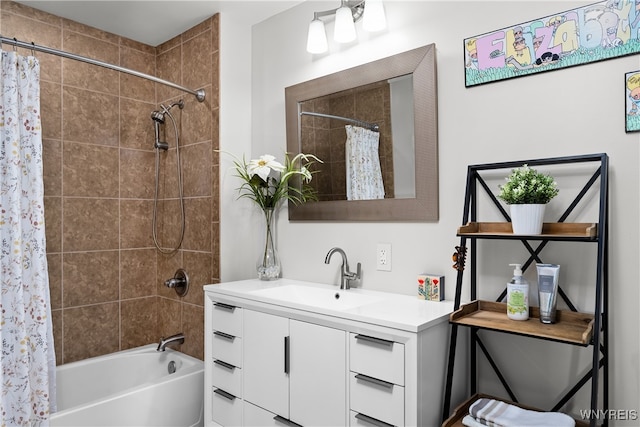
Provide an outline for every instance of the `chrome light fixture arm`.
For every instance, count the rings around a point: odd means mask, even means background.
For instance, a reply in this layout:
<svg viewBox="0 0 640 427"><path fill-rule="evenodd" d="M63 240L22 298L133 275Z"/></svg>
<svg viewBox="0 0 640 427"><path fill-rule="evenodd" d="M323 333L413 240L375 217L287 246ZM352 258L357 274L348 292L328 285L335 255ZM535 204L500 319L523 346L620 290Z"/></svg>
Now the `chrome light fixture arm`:
<svg viewBox="0 0 640 427"><path fill-rule="evenodd" d="M328 10L318 12L314 12L314 21L322 17L330 16L336 14L337 10L341 7L347 6L351 9L354 21L354 22L358 22L362 17L364 13L365 4L365 0L342 0L340 7Z"/></svg>
<svg viewBox="0 0 640 427"><path fill-rule="evenodd" d="M383 30L386 26L386 20L381 0L341 0L340 7L323 11L314 12L314 17L309 26L307 38L307 52L315 54L325 53L328 49L328 45L324 23L320 18L328 17L333 15L335 20L334 36L334 40L339 43L349 43L356 39L355 21L356 22L363 18L363 26L365 30L369 32ZM365 11L365 2L369 2Z"/></svg>

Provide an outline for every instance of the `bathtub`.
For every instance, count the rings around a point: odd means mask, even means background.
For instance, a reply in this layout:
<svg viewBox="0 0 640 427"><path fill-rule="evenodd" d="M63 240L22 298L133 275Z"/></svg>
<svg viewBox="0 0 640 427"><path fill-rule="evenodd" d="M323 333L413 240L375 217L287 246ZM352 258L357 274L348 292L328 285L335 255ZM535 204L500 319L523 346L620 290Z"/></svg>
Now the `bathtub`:
<svg viewBox="0 0 640 427"><path fill-rule="evenodd" d="M156 343L128 350L58 366L56 371L57 401L58 411L52 415L50 426L203 426L204 362L168 348L165 352L156 352Z"/></svg>

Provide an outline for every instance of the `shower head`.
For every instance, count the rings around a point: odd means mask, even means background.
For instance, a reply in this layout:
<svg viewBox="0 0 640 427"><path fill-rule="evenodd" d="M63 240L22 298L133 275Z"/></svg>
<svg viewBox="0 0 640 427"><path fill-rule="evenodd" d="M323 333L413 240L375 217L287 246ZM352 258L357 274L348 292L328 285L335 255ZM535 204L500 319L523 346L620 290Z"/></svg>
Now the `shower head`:
<svg viewBox="0 0 640 427"><path fill-rule="evenodd" d="M162 111L156 110L151 113L151 117L154 122L155 138L154 148L161 149L166 151L169 147L168 143L160 141L160 125L165 123L165 115L169 116L174 124L175 129L175 121L170 111L173 107L177 106L181 109L185 108L184 107L184 103L182 99L171 104L167 107L161 103L160 106Z"/></svg>
<svg viewBox="0 0 640 427"><path fill-rule="evenodd" d="M151 114L151 118L156 122L162 124L164 124L165 120L164 117L164 113L163 113L159 111L153 111Z"/></svg>
<svg viewBox="0 0 640 427"><path fill-rule="evenodd" d="M162 112L157 110L152 112L151 115L152 120L161 124L165 124L165 114L170 114L170 110L177 105L180 109L184 109L184 102L181 98L181 100L175 102L171 104L167 107L161 103L160 105Z"/></svg>

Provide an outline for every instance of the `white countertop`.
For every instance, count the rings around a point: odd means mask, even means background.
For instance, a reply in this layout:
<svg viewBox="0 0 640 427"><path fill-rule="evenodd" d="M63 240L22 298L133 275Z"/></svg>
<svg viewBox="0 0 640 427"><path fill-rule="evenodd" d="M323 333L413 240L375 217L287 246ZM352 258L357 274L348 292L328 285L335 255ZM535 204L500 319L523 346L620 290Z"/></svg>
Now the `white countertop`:
<svg viewBox="0 0 640 427"><path fill-rule="evenodd" d="M427 301L406 295L355 288L348 290L340 290L338 286L321 284L289 279L280 279L273 281L262 281L254 279L208 285L203 286L206 293L210 293L264 303L277 305L283 307L363 322L372 323L411 332L418 332L434 325L448 320L449 315L453 310L453 301ZM362 295L365 299L374 301L350 308L335 309L330 306L317 306L312 302L284 300L273 295L261 295L260 291L291 285L317 288L327 290L339 300L340 294L349 293L348 298L357 299L357 295Z"/></svg>

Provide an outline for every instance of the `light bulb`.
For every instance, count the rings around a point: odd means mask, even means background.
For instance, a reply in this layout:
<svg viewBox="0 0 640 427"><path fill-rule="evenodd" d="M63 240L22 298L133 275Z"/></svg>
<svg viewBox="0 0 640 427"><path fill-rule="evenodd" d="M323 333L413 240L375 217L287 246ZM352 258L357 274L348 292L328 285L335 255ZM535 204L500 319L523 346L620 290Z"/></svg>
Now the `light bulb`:
<svg viewBox="0 0 640 427"><path fill-rule="evenodd" d="M383 30L386 26L386 18L383 5L381 0L366 0L366 1L363 19L363 28L369 32L373 32Z"/></svg>
<svg viewBox="0 0 640 427"><path fill-rule="evenodd" d="M328 50L328 46L324 23L320 19L316 19L312 20L309 26L308 33L307 46L307 50L309 53L316 54L324 53Z"/></svg>
<svg viewBox="0 0 640 427"><path fill-rule="evenodd" d="M334 34L334 41L341 43L347 43L356 39L356 32L351 9L348 6L344 5L336 11Z"/></svg>

